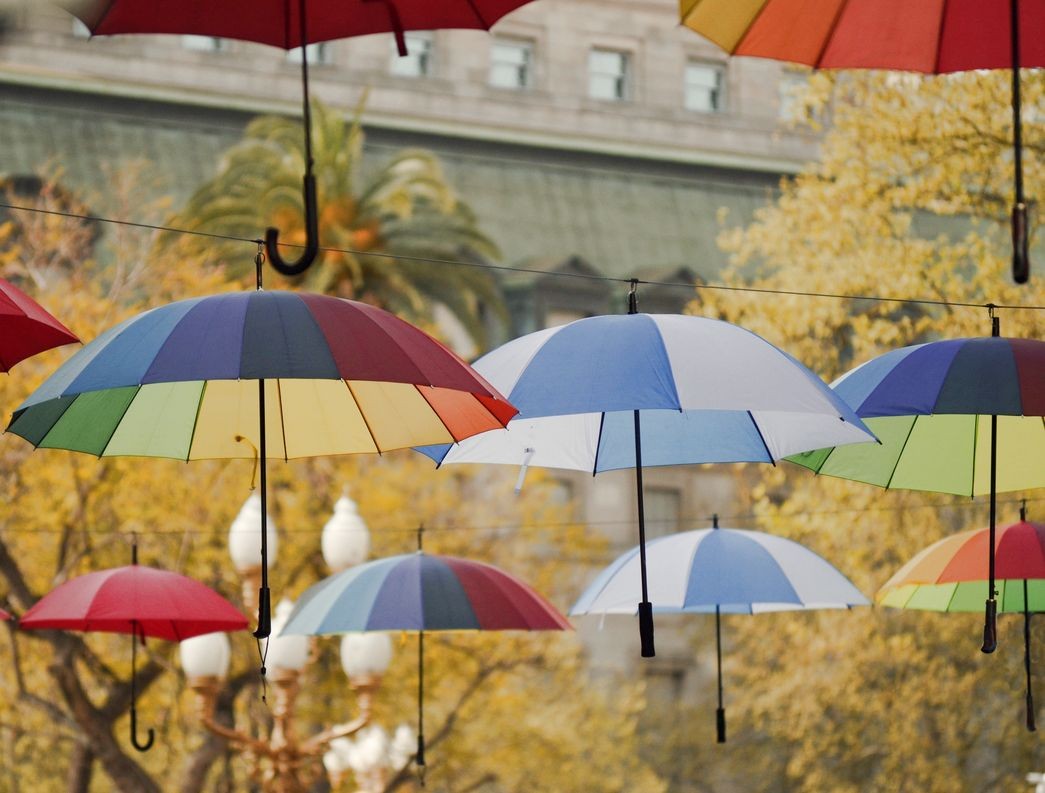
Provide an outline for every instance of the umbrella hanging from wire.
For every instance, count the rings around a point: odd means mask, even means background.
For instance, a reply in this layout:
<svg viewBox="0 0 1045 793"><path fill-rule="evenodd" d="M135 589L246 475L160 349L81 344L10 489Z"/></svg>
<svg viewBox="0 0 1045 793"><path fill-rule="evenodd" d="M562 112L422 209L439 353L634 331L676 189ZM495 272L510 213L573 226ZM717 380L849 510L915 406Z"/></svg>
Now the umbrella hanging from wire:
<svg viewBox="0 0 1045 793"><path fill-rule="evenodd" d="M432 3L421 0L186 0L158 3L153 0L60 0L59 4L82 21L94 35L137 34L191 34L250 41L287 49L302 48L301 68L305 163L302 194L305 213L306 244L299 258L292 262L282 260L276 228L265 230L266 253L274 268L286 276L304 272L316 258L319 247L317 198L312 151L308 45L333 39L393 32L399 55L407 55L404 31L448 29L489 29L498 19L531 0L441 0Z"/></svg>
<svg viewBox="0 0 1045 793"><path fill-rule="evenodd" d="M131 638L132 669L131 674L130 739L135 749L144 753L154 744L154 730L149 728L144 743L138 738L136 704L136 647L148 637L177 641L203 634L247 629L248 621L234 606L212 589L186 576L138 564L137 545L133 544L131 565L87 574L66 582L39 600L19 619L19 627L28 630L49 629L129 634Z"/></svg>
<svg viewBox="0 0 1045 793"><path fill-rule="evenodd" d="M186 460L244 458L260 461L262 575L256 638L266 638L271 628L267 560L267 459L288 459L335 454L375 453L427 443L452 442L505 424L516 411L469 366L439 342L398 317L367 304L318 294L261 291L261 259L258 255L258 290L183 300L141 313L102 334L56 371L16 411L7 429L40 448L59 448L103 456L148 456Z"/></svg>
<svg viewBox="0 0 1045 793"><path fill-rule="evenodd" d="M423 785L425 764L424 711L424 638L426 631L527 631L572 630L568 621L537 592L517 578L489 564L455 557L425 554L422 549L422 534L419 530L417 552L381 559L359 565L327 578L310 587L297 602L281 634L323 635L373 631L418 631L418 739L416 761Z"/></svg>
<svg viewBox="0 0 1045 793"><path fill-rule="evenodd" d="M640 564L641 598L638 604L641 656L654 656L653 606L647 593L642 466L746 462L773 463L784 456L817 447L823 438L832 437L835 444L870 442L875 438L850 408L806 367L759 336L736 325L695 316L638 314L634 282L626 315L592 317L532 333L501 346L474 363L477 370L504 393L521 412L501 431L484 433L458 444L418 449L439 463L497 463L599 472L635 468Z"/></svg>
<svg viewBox="0 0 1045 793"><path fill-rule="evenodd" d="M1028 202L1024 195L1020 68L1045 66L1045 4L1038 0L967 0L929 3L904 0L829 0L812 4L806 0L753 0L741 4L732 0L680 0L680 22L733 55L762 57L831 69L891 69L936 74L985 69L1010 69L1012 74L1014 201L1011 216L1013 252L1012 271L1016 283L1026 283L1030 270L1029 251Z"/></svg>
<svg viewBox="0 0 1045 793"><path fill-rule="evenodd" d="M21 290L5 279L0 279L0 356L0 371L6 372L19 362L50 349L79 342L78 337Z"/></svg>
<svg viewBox="0 0 1045 793"><path fill-rule="evenodd" d="M656 613L715 614L718 706L716 712L717 743L726 743L726 720L723 695L721 629L721 614L755 614L791 610L844 609L871 604L847 578L821 557L796 542L757 531L718 527L718 516L713 516L713 528L683 532L649 541L646 560L651 574L650 596ZM620 614L634 615L637 592L635 569L639 563L639 548L634 548L621 555L592 581L570 611L570 616Z"/></svg>
<svg viewBox="0 0 1045 793"><path fill-rule="evenodd" d="M989 529L976 529L947 537L920 551L889 579L876 594L876 601L882 606L945 612L977 612L989 590L986 550L992 538ZM999 606L1001 613L1023 613L1026 720L1027 731L1036 731L1032 685L1032 667L1030 641L1031 614L1045 612L1045 525L1027 522L1025 505L1020 509L1020 522L997 529L994 539Z"/></svg>
<svg viewBox="0 0 1045 793"><path fill-rule="evenodd" d="M839 396L849 402L877 435L881 444L861 449L847 447L823 449L794 456L788 460L820 473L884 487L989 497L989 542L985 550L989 568L982 651L990 654L996 647L995 531L997 494L1045 486L1045 341L1001 337L998 318L992 314L992 337L945 340L901 348L872 359L836 380L833 386Z"/></svg>

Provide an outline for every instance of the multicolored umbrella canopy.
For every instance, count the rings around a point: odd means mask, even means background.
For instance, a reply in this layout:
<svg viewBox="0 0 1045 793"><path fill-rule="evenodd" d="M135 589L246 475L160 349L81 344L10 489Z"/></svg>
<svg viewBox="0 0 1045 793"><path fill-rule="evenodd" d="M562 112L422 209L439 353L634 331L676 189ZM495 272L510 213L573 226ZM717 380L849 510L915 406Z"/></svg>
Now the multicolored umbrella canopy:
<svg viewBox="0 0 1045 793"><path fill-rule="evenodd" d="M997 336L939 341L895 350L864 363L832 384L837 394L851 404L877 435L881 444L823 449L794 456L788 459L817 473L888 487L969 495L989 494L991 532L995 524L997 493L1045 486L1045 342L1033 339L1012 339ZM984 651L993 651L993 545L985 545L989 566Z"/></svg>
<svg viewBox="0 0 1045 793"><path fill-rule="evenodd" d="M6 372L21 361L53 348L80 342L78 337L27 295L7 280L0 279L0 328L3 332L0 341L0 371Z"/></svg>
<svg viewBox="0 0 1045 793"><path fill-rule="evenodd" d="M137 550L135 546L132 565L87 574L66 582L39 600L19 619L19 627L28 630L50 629L131 634L132 652L130 727L131 742L138 751L147 751L154 743L154 732L150 727L145 743L140 742L137 735L136 698L136 645L147 636L176 641L208 633L247 629L247 619L234 606L212 589L186 576L137 564Z"/></svg>
<svg viewBox="0 0 1045 793"><path fill-rule="evenodd" d="M265 382L267 456L286 460L308 456L382 452L424 443L452 442L505 424L515 411L500 395L445 346L398 317L367 304L317 294L260 291L217 295L180 301L139 314L109 330L78 352L18 407L7 429L38 447L67 449L102 456L145 456L181 459L252 458L260 445L258 383Z"/></svg>
<svg viewBox="0 0 1045 793"><path fill-rule="evenodd" d="M819 446L825 437L834 438L832 445L873 441L873 436L858 417L818 377L785 352L750 331L725 322L695 316L639 314L633 290L629 314L588 318L518 337L475 362L476 369L509 396L520 412L504 431L486 433L457 444L419 450L440 463L495 463L599 471L635 467L637 480L641 592L639 604L641 652L644 657L654 656L653 622L642 555L645 541L642 470L645 466L735 462L774 462L786 455Z"/></svg>
<svg viewBox="0 0 1045 793"><path fill-rule="evenodd" d="M647 544L647 558L651 582L649 593L655 613L714 613L716 618L716 645L718 668L717 742L727 740L721 665L721 614L753 614L790 610L843 609L871 604L844 575L818 555L796 542L757 531L719 527L716 515L713 528L689 531L655 539ZM638 592L636 570L639 564L639 548L634 548L618 557L588 586L570 611L571 615L634 614Z"/></svg>
<svg viewBox="0 0 1045 793"><path fill-rule="evenodd" d="M883 606L944 612L974 612L980 609L989 592L987 552L991 537L990 529L985 528L964 532L942 539L919 552L889 579L876 594L876 601ZM1021 509L1020 522L996 530L995 550L999 611L1024 614L1026 693L1026 724L1030 731L1036 730L1031 682L1030 614L1045 611L1045 525L1027 522L1025 509Z"/></svg>
<svg viewBox="0 0 1045 793"><path fill-rule="evenodd" d="M769 58L822 68L893 69L935 74L984 69L1012 69L1015 184L1012 222L1014 279L1020 284L1029 279L1028 235L1028 209L1023 190L1020 67L1045 67L1045 5L1039 0L948 0L944 2L911 2L907 0L727 0L680 0L680 22L732 54Z"/></svg>
<svg viewBox="0 0 1045 793"><path fill-rule="evenodd" d="M60 448L103 456L146 456L182 459L261 458L262 516L266 516L266 459L377 452L427 443L451 442L505 424L516 411L470 367L440 343L398 317L367 304L322 295L261 290L183 300L139 314L110 329L73 356L17 409L7 429L41 448ZM263 526L258 639L270 634L270 598L267 575L267 532Z"/></svg>
<svg viewBox="0 0 1045 793"><path fill-rule="evenodd" d="M424 632L431 631L521 630L526 631L571 630L569 622L537 592L515 577L491 565L455 557L424 554L419 550L415 553L375 560L346 570L318 582L303 593L287 620L281 634L323 635L362 631L418 631L419 711L417 766L423 771L425 766L423 713L424 665Z"/></svg>

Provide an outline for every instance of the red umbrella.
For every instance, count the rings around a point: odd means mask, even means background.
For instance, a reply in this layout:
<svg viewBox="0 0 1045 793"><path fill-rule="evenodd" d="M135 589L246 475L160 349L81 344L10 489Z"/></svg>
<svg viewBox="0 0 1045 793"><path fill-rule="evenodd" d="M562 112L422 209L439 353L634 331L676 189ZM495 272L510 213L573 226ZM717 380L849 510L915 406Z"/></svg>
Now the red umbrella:
<svg viewBox="0 0 1045 793"><path fill-rule="evenodd" d="M730 0L681 0L681 22L732 54L770 58L822 68L894 69L935 74L984 69L1011 69L1014 130L1015 199L1012 212L1013 276L1018 284L1029 279L1027 208L1023 190L1020 85L1020 67L1045 67L1045 2L1038 0L953 0L929 2L906 0L757 0L741 3Z"/></svg>
<svg viewBox="0 0 1045 793"><path fill-rule="evenodd" d="M0 609L0 621L6 621L11 619L11 614L4 609Z"/></svg>
<svg viewBox="0 0 1045 793"><path fill-rule="evenodd" d="M320 41L378 33L394 32L399 54L407 55L404 30L488 29L503 16L531 0L329 0L185 0L159 3L154 0L63 0L59 3L81 20L96 35L138 33L192 34L252 41L290 50ZM307 238L304 252L295 263L284 262L278 250L278 230L267 228L265 239L269 261L284 275L298 275L308 268L318 253L318 221L311 149L311 127L308 82L308 57L301 57L306 168L303 187Z"/></svg>
<svg viewBox="0 0 1045 793"><path fill-rule="evenodd" d="M2 336L0 343L0 371L6 372L19 362L49 349L73 343L78 343L79 339L61 323L22 291L6 280L0 278L0 329Z"/></svg>
<svg viewBox="0 0 1045 793"><path fill-rule="evenodd" d="M137 549L134 547L132 565L87 574L66 582L42 598L24 614L18 624L25 629L54 629L93 632L126 633L132 636L132 666L130 720L131 743L140 751L147 751L153 743L154 733L150 727L146 743L140 743L137 736L135 694L137 643L147 636L176 641L207 633L244 630L248 620L230 603L209 587L182 575L137 564Z"/></svg>

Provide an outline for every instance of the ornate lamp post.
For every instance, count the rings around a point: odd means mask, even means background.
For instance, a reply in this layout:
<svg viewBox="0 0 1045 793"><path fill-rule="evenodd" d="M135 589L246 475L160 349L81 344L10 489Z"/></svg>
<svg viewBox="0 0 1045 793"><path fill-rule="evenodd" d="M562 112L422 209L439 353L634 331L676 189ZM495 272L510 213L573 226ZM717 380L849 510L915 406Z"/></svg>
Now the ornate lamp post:
<svg viewBox="0 0 1045 793"><path fill-rule="evenodd" d="M267 739L261 739L214 720L215 702L228 672L230 651L226 634L210 634L183 641L180 646L181 662L191 688L197 693L197 713L202 727L225 738L249 760L252 776L268 793L305 793L321 771L312 760L323 755L329 743L354 735L370 723L372 698L392 659L391 639L385 634L367 634L345 637L341 649L341 662L353 690L358 694L359 715L347 723L336 725L303 740L295 733L295 710L301 675L310 660L310 638L303 636L279 636L293 605L288 600L277 605L265 658L273 691L273 726ZM334 571L365 561L369 548L368 530L350 499L343 495L323 531L322 546L324 558ZM243 506L229 531L229 546L234 565L242 577L245 605L252 610L258 589L256 581L260 574L259 537L261 524L260 499L253 495ZM275 560L275 534L271 519L268 523L270 563Z"/></svg>

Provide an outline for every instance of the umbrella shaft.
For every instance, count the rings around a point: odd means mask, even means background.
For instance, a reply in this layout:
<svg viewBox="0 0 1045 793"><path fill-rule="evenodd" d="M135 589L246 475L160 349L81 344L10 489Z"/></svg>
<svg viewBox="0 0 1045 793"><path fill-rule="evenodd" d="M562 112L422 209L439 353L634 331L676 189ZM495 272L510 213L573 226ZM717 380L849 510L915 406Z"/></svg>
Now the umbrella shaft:
<svg viewBox="0 0 1045 793"><path fill-rule="evenodd" d="M1021 102L1020 59L1019 24L1019 0L1010 0L1011 18L1012 90L1012 102L1014 129L1013 135L1014 141L1014 158L1016 203L1021 205L1024 201L1023 188L1022 155Z"/></svg>

